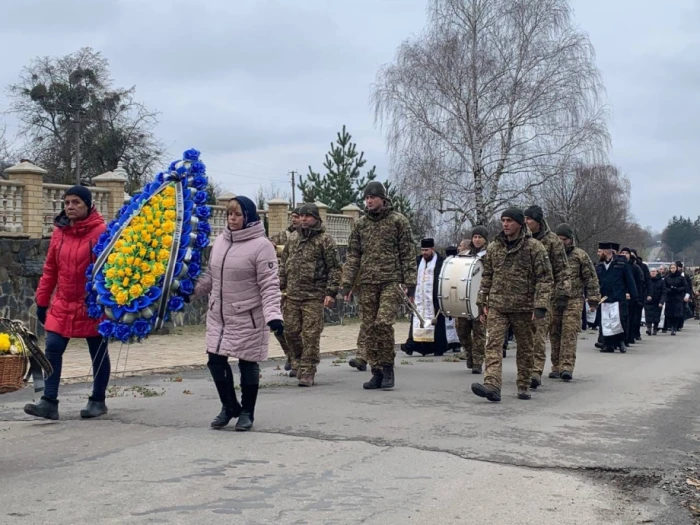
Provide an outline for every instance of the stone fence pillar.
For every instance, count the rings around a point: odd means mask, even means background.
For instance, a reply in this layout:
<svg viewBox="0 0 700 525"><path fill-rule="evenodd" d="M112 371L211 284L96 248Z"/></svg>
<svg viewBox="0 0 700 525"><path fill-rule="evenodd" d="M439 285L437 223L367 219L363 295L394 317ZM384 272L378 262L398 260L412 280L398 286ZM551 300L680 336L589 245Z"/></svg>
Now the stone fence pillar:
<svg viewBox="0 0 700 525"><path fill-rule="evenodd" d="M361 213L361 209L353 203L344 207L341 211L343 215L348 216L352 219L353 223L360 219Z"/></svg>
<svg viewBox="0 0 700 525"><path fill-rule="evenodd" d="M236 195L231 193L226 193L217 197L217 205L220 206L226 207L227 206L229 201L235 197L236 197Z"/></svg>
<svg viewBox="0 0 700 525"><path fill-rule="evenodd" d="M268 230L271 236L287 229L289 222L289 204L286 200L279 198L275 198L268 201Z"/></svg>
<svg viewBox="0 0 700 525"><path fill-rule="evenodd" d="M328 207L326 204L317 201L315 203L319 210L319 213L324 224L327 224L327 219Z"/></svg>
<svg viewBox="0 0 700 525"><path fill-rule="evenodd" d="M25 161L4 170L9 179L18 181L23 183L22 210L22 217L23 233L27 235L31 238L42 238L44 209L43 188L43 178L47 171L27 161Z"/></svg>
<svg viewBox="0 0 700 525"><path fill-rule="evenodd" d="M92 179L96 187L107 189L110 193L108 202L107 217L104 219L108 222L115 218L118 211L124 204L125 188L128 181L127 173L123 166L123 164L120 160L116 169L112 172L107 172Z"/></svg>

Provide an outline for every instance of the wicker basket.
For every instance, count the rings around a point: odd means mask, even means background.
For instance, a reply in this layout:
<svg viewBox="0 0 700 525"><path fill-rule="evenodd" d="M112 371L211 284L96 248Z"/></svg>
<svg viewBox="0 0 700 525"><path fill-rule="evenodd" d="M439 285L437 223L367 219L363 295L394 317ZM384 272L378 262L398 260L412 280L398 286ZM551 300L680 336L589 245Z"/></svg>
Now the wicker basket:
<svg viewBox="0 0 700 525"><path fill-rule="evenodd" d="M21 389L23 385L23 379L27 368L27 360L25 356L21 355L2 355L0 358L0 394L10 393Z"/></svg>

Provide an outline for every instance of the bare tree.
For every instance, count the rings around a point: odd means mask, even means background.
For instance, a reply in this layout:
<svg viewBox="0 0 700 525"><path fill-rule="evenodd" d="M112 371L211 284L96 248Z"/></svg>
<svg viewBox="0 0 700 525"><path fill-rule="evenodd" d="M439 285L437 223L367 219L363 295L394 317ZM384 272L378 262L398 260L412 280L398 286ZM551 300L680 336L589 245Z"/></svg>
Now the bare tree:
<svg viewBox="0 0 700 525"><path fill-rule="evenodd" d="M456 213L471 224L487 224L498 210L526 195L565 170L576 158L598 163L604 158L609 140L599 94L602 89L599 72L595 65L593 49L587 35L573 27L571 10L566 0L430 0L428 26L420 36L405 41L399 48L394 62L380 70L372 95L375 117L385 131L395 174L400 180L409 181L414 193L444 212Z"/></svg>
<svg viewBox="0 0 700 525"><path fill-rule="evenodd" d="M11 165L11 156L10 147L8 142L6 138L6 127L0 127L0 179L4 176L2 174L3 170Z"/></svg>

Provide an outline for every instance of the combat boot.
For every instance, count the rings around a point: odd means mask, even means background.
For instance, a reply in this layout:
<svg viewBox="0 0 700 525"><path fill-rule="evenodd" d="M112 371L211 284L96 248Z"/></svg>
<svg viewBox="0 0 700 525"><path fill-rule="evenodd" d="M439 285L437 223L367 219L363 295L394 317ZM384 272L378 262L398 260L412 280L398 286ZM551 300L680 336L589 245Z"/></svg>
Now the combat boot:
<svg viewBox="0 0 700 525"><path fill-rule="evenodd" d="M473 360L471 356L465 356L466 362L466 367L470 369L474 368L473 367Z"/></svg>
<svg viewBox="0 0 700 525"><path fill-rule="evenodd" d="M363 383L363 388L368 390L375 389L381 389L383 380L383 375L382 370L378 369L372 369L372 378L367 382Z"/></svg>
<svg viewBox="0 0 700 525"><path fill-rule="evenodd" d="M314 386L314 378L315 378L314 374L304 374L299 377L299 381L298 386L301 387L309 387Z"/></svg>
<svg viewBox="0 0 700 525"><path fill-rule="evenodd" d="M519 387L517 397L521 400L530 400L532 395L528 392L527 388L521 387Z"/></svg>
<svg viewBox="0 0 700 525"><path fill-rule="evenodd" d="M359 371L366 371L367 369L367 362L360 358L353 358L348 362L349 366L355 368Z"/></svg>
<svg viewBox="0 0 700 525"><path fill-rule="evenodd" d="M292 368L292 364L290 359L288 357L287 360L284 366L284 370L286 371L290 371Z"/></svg>
<svg viewBox="0 0 700 525"><path fill-rule="evenodd" d="M289 377L293 378L298 376L298 371L295 369L291 369L289 373Z"/></svg>
<svg viewBox="0 0 700 525"><path fill-rule="evenodd" d="M563 381L567 382L572 380L572 372L565 370L561 372L560 377Z"/></svg>
<svg viewBox="0 0 700 525"><path fill-rule="evenodd" d="M471 368L472 374L481 374L482 372L482 365L476 365Z"/></svg>
<svg viewBox="0 0 700 525"><path fill-rule="evenodd" d="M33 416L51 420L59 420L58 405L58 400L50 399L42 396L38 403L25 405L24 410L25 413Z"/></svg>
<svg viewBox="0 0 700 525"><path fill-rule="evenodd" d="M381 385L382 390L389 390L394 388L395 382L394 365L387 365L382 367L382 376L383 374Z"/></svg>
<svg viewBox="0 0 700 525"><path fill-rule="evenodd" d="M560 372L556 371L553 371L549 373L548 377L552 379L560 379L561 375Z"/></svg>
<svg viewBox="0 0 700 525"><path fill-rule="evenodd" d="M534 390L541 386L541 377L540 375L536 375L531 378L531 383L530 388Z"/></svg>
<svg viewBox="0 0 700 525"><path fill-rule="evenodd" d="M107 413L108 409L104 400L102 401L98 401L90 397L86 406L86 408L80 411L80 418L86 419L98 417Z"/></svg>
<svg viewBox="0 0 700 525"><path fill-rule="evenodd" d="M493 402L500 402L501 400L500 389L497 388L490 385L484 385L477 383L472 383L471 388L473 393L478 396L486 399Z"/></svg>

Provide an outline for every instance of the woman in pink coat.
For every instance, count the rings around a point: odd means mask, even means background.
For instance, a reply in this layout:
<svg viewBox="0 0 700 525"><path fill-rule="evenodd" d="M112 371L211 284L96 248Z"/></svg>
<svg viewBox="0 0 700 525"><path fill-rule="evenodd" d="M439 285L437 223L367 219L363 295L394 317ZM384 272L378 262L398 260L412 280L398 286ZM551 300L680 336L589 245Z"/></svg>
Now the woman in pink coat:
<svg viewBox="0 0 700 525"><path fill-rule="evenodd" d="M238 418L235 428L238 432L250 430L254 420L254 412L259 386L260 369L258 363L267 359L270 330L281 336L284 329L280 307L281 296L276 253L266 236L254 203L246 197L236 197L229 201L227 208L227 228L216 238L210 256L208 269L197 282L195 296L209 295L206 340L209 368L222 403L221 413L212 421L211 428L224 428L234 418ZM231 367L228 362L229 357L237 358L241 377L241 404L236 398Z"/></svg>

